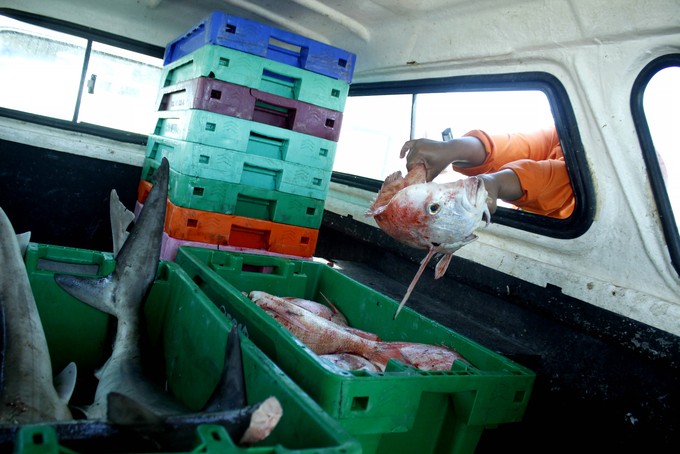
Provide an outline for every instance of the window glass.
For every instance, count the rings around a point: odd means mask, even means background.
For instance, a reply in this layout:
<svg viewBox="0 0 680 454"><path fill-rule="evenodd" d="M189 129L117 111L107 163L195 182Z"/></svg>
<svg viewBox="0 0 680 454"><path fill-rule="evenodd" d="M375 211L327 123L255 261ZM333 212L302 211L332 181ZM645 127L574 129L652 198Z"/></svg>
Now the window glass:
<svg viewBox="0 0 680 454"><path fill-rule="evenodd" d="M668 177L680 174L680 147L677 140L677 128L680 123L680 67L672 66L661 70L651 78L644 92L643 104L644 112L667 190L669 200L677 223L677 218L680 211L680 180Z"/></svg>
<svg viewBox="0 0 680 454"><path fill-rule="evenodd" d="M85 56L87 40L27 24L0 15L0 93L0 107L72 121L75 110L79 83Z"/></svg>
<svg viewBox="0 0 680 454"><path fill-rule="evenodd" d="M154 115L163 59L153 57L37 26L0 15L0 107L72 122L85 123L146 135L152 132L155 119ZM81 88L84 68L86 68L85 77Z"/></svg>
<svg viewBox="0 0 680 454"><path fill-rule="evenodd" d="M412 95L407 95L389 95L348 97L343 113L341 134L337 147L333 170L354 175L380 180L405 166L399 158L399 151L403 143L409 139L411 118Z"/></svg>
<svg viewBox="0 0 680 454"><path fill-rule="evenodd" d="M149 56L94 42L92 48L85 80L78 121L149 135L154 129L156 102L161 74L160 60Z"/></svg>
<svg viewBox="0 0 680 454"><path fill-rule="evenodd" d="M476 91L410 94L406 95L381 95L349 97L344 112L342 130L334 165L335 171L357 175L382 181L388 175L398 170L405 172L405 160L398 158L402 144L410 138L424 138L443 141L445 130L451 137L459 137L474 129L480 129L491 134L500 133L525 132L554 127L554 121L547 96L540 90L524 90L520 91ZM436 178L437 182L452 181L466 177L449 167ZM515 207L499 199L497 204L511 209Z"/></svg>
<svg viewBox="0 0 680 454"><path fill-rule="evenodd" d="M555 126L547 97L542 91L535 91L495 91L473 92L429 93L416 95L413 138L425 138L435 140L442 140L444 131L448 129L452 137L459 137L474 129L479 129L491 134L534 131ZM449 168L437 177L437 181L458 179L465 177Z"/></svg>

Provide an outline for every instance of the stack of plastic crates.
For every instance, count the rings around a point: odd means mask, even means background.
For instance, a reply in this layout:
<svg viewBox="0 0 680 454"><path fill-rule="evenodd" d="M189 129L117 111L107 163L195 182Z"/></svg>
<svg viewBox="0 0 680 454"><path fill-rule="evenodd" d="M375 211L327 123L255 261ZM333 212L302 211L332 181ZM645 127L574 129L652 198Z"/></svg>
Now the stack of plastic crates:
<svg viewBox="0 0 680 454"><path fill-rule="evenodd" d="M153 181L153 175L164 156L170 163L169 193L162 254L163 259L174 260L178 247L185 244L216 249L246 250L298 257L312 257L315 251L342 121L342 115L355 63L354 54L286 31L220 12L213 12L185 34L170 42L166 48L155 130L149 137L138 194L138 208L142 207Z"/></svg>

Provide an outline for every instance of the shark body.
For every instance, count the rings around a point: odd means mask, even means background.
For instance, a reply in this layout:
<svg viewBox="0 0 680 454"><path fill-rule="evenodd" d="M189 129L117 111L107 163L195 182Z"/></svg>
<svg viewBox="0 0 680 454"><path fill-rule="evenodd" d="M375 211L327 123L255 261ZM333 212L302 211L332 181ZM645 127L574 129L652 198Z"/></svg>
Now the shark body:
<svg viewBox="0 0 680 454"><path fill-rule="evenodd" d="M4 211L0 210L0 424L22 424L46 421L61 421L73 419L68 404L75 385L76 373L74 364L71 364L54 380L47 342L30 284L23 259L23 253L30 237L27 233L17 236L10 221Z"/></svg>

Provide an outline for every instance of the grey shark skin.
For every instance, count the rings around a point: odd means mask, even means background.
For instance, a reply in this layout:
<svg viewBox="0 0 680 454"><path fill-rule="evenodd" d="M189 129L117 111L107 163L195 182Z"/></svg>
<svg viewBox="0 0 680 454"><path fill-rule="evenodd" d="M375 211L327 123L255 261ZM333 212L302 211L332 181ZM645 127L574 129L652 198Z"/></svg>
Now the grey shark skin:
<svg viewBox="0 0 680 454"><path fill-rule="evenodd" d="M20 249L24 250L29 238L25 235L17 237L11 223L3 210L0 207L0 344L2 348L0 352L0 424L21 424L48 421L60 421L73 419L68 404L75 382L74 364L69 365L65 372L71 380L60 396L54 384L51 362L47 343Z"/></svg>
<svg viewBox="0 0 680 454"><path fill-rule="evenodd" d="M105 437L107 444L122 434L124 438L136 433L139 439L152 440L159 445L165 442L169 446L195 437L195 428L201 424L221 424L230 434L240 436L241 443L253 443L267 436L276 425L283 412L278 401L274 396L253 405L246 406L243 371L239 335L235 328L230 334L225 354L225 369L216 389L201 413L195 413L177 401L167 392L150 379L144 369L143 350L145 334L144 330L143 305L157 274L166 209L169 167L168 160L164 158L155 175L156 180L134 225L115 258L116 264L114 272L102 278L93 278L55 274L55 281L67 292L78 299L117 318L117 328L111 356L97 374L99 381L93 403L83 410L90 423L105 423L101 426L66 426L60 429L70 439ZM117 206L111 212L113 216L126 214ZM112 226L123 226L126 220L112 220ZM120 201L116 200L111 203L118 206Z"/></svg>
<svg viewBox="0 0 680 454"><path fill-rule="evenodd" d="M77 299L117 318L117 328L111 356L97 374L99 381L95 394L94 402L84 410L88 419L105 419L107 414L107 395L115 391L126 396L162 415L185 413L187 409L174 400L163 390L145 377L142 358L143 324L143 304L156 276L159 263L163 228L165 219L168 188L169 162L165 157L155 174L156 181L147 197L143 208L124 243L115 257L116 264L115 269L110 275L100 278L55 274L56 283Z"/></svg>

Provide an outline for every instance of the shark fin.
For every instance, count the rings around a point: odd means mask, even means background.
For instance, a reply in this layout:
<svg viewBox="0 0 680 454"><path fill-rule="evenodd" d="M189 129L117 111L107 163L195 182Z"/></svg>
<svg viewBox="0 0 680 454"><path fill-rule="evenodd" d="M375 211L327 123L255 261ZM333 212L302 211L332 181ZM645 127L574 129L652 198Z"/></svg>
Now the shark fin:
<svg viewBox="0 0 680 454"><path fill-rule="evenodd" d="M212 395L202 410L206 412L214 412L241 408L246 406L247 402L245 385L245 381L240 342L240 334L236 323L234 324L228 336L225 352L225 360L223 372L217 385Z"/></svg>
<svg viewBox="0 0 680 454"><path fill-rule="evenodd" d="M17 234L16 236L20 251L22 257L24 257L29 243L30 242L31 232L29 231L21 234Z"/></svg>
<svg viewBox="0 0 680 454"><path fill-rule="evenodd" d="M77 367L75 363L71 361L54 379L54 386L60 399L67 405L70 400L76 385L77 373Z"/></svg>
<svg viewBox="0 0 680 454"><path fill-rule="evenodd" d="M99 278L62 274L54 274L54 278L57 284L69 294L75 298L100 310L106 313L116 316L115 309L113 302L113 291L116 285L111 285L112 281L115 277L115 272L107 276Z"/></svg>
<svg viewBox="0 0 680 454"><path fill-rule="evenodd" d="M130 224L134 219L135 215L132 211L128 210L120 200L116 190L112 188L110 198L110 219L112 232L113 248L113 254L115 258L130 233L127 230Z"/></svg>

